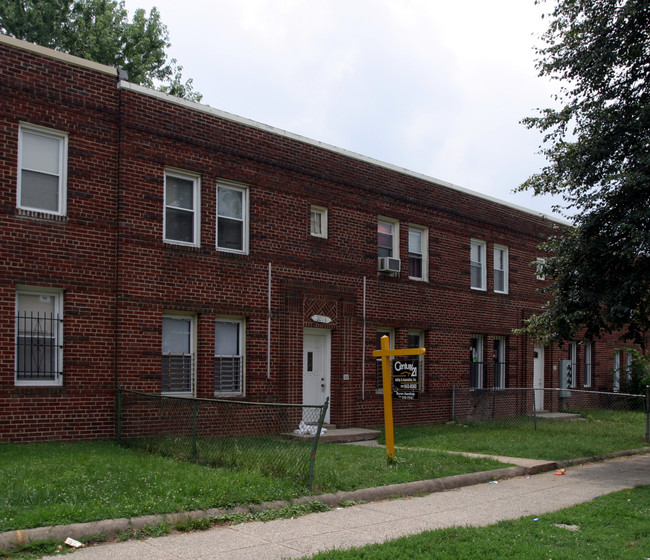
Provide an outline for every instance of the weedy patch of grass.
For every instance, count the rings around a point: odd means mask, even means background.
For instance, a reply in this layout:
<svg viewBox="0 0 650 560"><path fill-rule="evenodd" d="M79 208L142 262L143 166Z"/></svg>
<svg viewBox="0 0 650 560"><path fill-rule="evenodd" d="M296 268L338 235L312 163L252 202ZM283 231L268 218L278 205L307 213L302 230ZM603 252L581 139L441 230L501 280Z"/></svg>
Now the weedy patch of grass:
<svg viewBox="0 0 650 560"><path fill-rule="evenodd" d="M53 443L26 445L4 444L0 446L0 478L8 482L0 487L0 531L108 519L240 505L293 498L304 495L304 488L292 481L263 476L258 472L211 468L122 448L112 443L95 442L91 443Z"/></svg>
<svg viewBox="0 0 650 560"><path fill-rule="evenodd" d="M246 468L233 469L208 467L120 447L112 443L93 442L68 444L54 443L26 445L4 444L0 445L0 479L11 482L0 487L0 531L126 517L248 505L277 500L287 500L308 494L304 484L291 477L265 476L253 464ZM317 456L314 492L321 493L362 488L496 468L504 465L488 460L477 460L425 451L403 451L392 465L388 463L383 449L330 444L320 446Z"/></svg>
<svg viewBox="0 0 650 560"><path fill-rule="evenodd" d="M320 501L314 500L304 504L295 504L273 509L264 509L257 511L231 513L217 516L209 516L201 519L184 521L177 523L173 528L178 531L191 531L208 529L216 525L232 525L255 521L261 521L265 522L277 519L285 519L298 517L312 513L329 511L330 507Z"/></svg>
<svg viewBox="0 0 650 560"><path fill-rule="evenodd" d="M172 526L168 523L161 523L149 525L138 529L134 528L121 532L116 535L117 540L121 542L132 539L136 539L155 538L167 535L171 532Z"/></svg>
<svg viewBox="0 0 650 560"><path fill-rule="evenodd" d="M254 521L270 521L276 519L285 519L303 516L311 513L328 511L330 507L319 501L314 500L306 504L287 505L281 508L256 511L252 512L227 514L211 518L214 524L237 524Z"/></svg>
<svg viewBox="0 0 650 560"><path fill-rule="evenodd" d="M547 560L551 558L560 558L564 560L578 560L604 558L615 558L621 560L639 560L647 557L650 550L650 487L646 486L597 498L593 501L539 517L537 521L530 517L504 522L481 528L463 527L427 532L413 536L401 538L387 543L342 551L338 550L314 555L311 560L477 560L499 558L525 558L529 560Z"/></svg>
<svg viewBox="0 0 650 560"><path fill-rule="evenodd" d="M278 435L261 436L210 438L168 437L133 439L124 442L130 447L182 461L192 462L212 467L241 470L254 468L264 476L286 478L291 478L306 484L309 468L309 461L313 444L312 440L298 440Z"/></svg>
<svg viewBox="0 0 650 560"><path fill-rule="evenodd" d="M318 449L314 492L348 491L379 486L439 478L464 473L469 473L502 468L507 466L491 459L479 458L470 458L460 455L452 455L442 452L424 450L401 449L397 451L395 460L388 461L385 449L380 447L351 446L334 444L321 444Z"/></svg>
<svg viewBox="0 0 650 560"><path fill-rule="evenodd" d="M265 460L260 462L254 452L262 445L251 438L226 442L234 459L231 468L209 467L124 448L110 442L33 444L29 445L0 444L0 478L8 482L0 487L0 531L97 520L213 508L225 508L293 498L307 494L305 479L262 469L272 458L269 448L263 448ZM494 469L505 466L489 459L478 459L436 451L440 449L557 460L601 454L645 445L639 429L643 424L643 413L622 411L586 411L580 420L538 420L536 431L529 417L505 421L396 428L397 460L388 461L383 448L321 444L316 455L313 493L346 491ZM293 441L276 441L276 454L301 452Z"/></svg>
<svg viewBox="0 0 650 560"><path fill-rule="evenodd" d="M402 428L395 428L395 444L399 446L481 453L546 460L562 460L593 456L628 449L640 448L647 445L644 439L645 414L640 411L582 411L580 419L566 420L537 419L537 430L532 417L521 417L512 419L480 422L466 422Z"/></svg>
<svg viewBox="0 0 650 560"><path fill-rule="evenodd" d="M60 542L53 539L35 541L29 544L23 545L19 545L11 551L0 550L0 559L23 560L33 560L44 556L57 555L73 552L71 549L65 549Z"/></svg>

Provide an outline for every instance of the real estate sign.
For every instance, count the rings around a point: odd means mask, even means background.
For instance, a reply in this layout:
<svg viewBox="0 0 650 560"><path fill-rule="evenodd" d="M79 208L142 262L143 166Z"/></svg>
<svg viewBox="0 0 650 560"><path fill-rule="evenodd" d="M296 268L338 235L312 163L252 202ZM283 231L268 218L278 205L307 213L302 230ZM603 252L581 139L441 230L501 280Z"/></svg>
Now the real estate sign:
<svg viewBox="0 0 650 560"><path fill-rule="evenodd" d="M385 434L387 455L390 460L395 460L394 432L393 419L391 381L391 357L398 356L418 356L426 353L426 348L390 349L390 344L389 337L385 335L380 338L381 349L373 351L373 356L382 359L382 380L384 407L385 427Z"/></svg>
<svg viewBox="0 0 650 560"><path fill-rule="evenodd" d="M397 398L407 400L414 400L418 399L419 391L419 373L420 359L404 359L394 358L392 365L392 385L393 395Z"/></svg>

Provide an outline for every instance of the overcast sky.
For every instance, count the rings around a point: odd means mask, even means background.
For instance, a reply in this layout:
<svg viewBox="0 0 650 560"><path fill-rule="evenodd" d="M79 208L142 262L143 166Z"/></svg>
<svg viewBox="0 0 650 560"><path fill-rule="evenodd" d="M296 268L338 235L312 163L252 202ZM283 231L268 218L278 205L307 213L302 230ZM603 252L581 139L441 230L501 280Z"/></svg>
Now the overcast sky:
<svg viewBox="0 0 650 560"><path fill-rule="evenodd" d="M539 36L547 26L541 17L550 5L535 6L532 0L253 0L125 0L130 17L135 9L157 7L170 34L169 56L177 59L207 105L420 173L527 208L550 214L553 200L511 191L545 163L538 153L542 135L519 124L522 118L535 114L535 108L551 106L557 85L537 76L533 46L541 46Z"/></svg>

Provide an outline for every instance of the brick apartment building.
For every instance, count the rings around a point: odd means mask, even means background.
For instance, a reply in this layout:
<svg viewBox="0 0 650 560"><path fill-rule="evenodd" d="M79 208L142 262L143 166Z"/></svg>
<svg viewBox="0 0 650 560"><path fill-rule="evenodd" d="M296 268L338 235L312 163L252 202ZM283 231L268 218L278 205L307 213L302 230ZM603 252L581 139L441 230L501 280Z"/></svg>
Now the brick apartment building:
<svg viewBox="0 0 650 560"><path fill-rule="evenodd" d="M602 390L614 389L614 345L603 341L545 348L511 332L546 302L534 262L543 257L536 246L554 223L544 216L381 162L123 81L114 69L0 35L0 253L0 307L6 320L0 326L0 441L109 439L114 437L116 386L160 394L313 404L331 398L328 421L341 427L381 425L383 412L376 359L371 355L382 335L388 335L394 348L426 346L418 400L395 401L395 419L398 424L433 423L450 419L450 388L558 387L557 360L569 357L575 365L575 387Z"/></svg>

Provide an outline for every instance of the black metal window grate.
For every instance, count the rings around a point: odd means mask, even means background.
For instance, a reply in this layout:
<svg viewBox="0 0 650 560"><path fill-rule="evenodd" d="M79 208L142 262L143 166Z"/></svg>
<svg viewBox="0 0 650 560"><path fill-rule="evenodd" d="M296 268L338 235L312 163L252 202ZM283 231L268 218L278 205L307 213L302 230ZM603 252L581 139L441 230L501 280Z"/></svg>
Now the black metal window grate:
<svg viewBox="0 0 650 560"><path fill-rule="evenodd" d="M192 393L193 389L193 354L171 353L162 355L162 393Z"/></svg>
<svg viewBox="0 0 650 560"><path fill-rule="evenodd" d="M242 360L240 356L217 356L215 359L215 394L226 393L234 393L238 394L242 392L242 368L241 370Z"/></svg>
<svg viewBox="0 0 650 560"><path fill-rule="evenodd" d="M57 314L47 313L19 312L16 317L16 379L22 381L57 381L62 373L62 354L61 333L63 321Z"/></svg>
<svg viewBox="0 0 650 560"><path fill-rule="evenodd" d="M483 388L484 378L484 369L485 363L483 362L472 361L470 364L470 389L479 389Z"/></svg>

